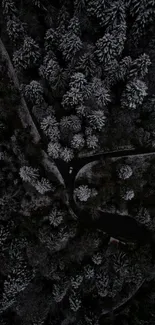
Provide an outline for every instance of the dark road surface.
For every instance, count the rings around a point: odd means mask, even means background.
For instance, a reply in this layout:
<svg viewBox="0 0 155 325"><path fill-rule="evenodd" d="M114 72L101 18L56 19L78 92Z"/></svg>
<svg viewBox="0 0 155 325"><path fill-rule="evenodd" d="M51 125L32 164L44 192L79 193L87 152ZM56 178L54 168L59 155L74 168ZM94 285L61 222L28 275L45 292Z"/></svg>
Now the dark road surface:
<svg viewBox="0 0 155 325"><path fill-rule="evenodd" d="M124 150L120 151L112 151L101 153L95 154L91 156L78 158L80 157L75 157L70 163L66 163L60 159L56 160L55 159L55 163L65 181L66 187L74 188L73 187L73 186L76 175L81 168L85 165L96 160L104 159L109 158L120 157L134 156L154 154L155 156L155 151L151 151L150 149L143 149L139 148L141 149ZM73 170L71 174L69 173L70 167L73 167Z"/></svg>
<svg viewBox="0 0 155 325"><path fill-rule="evenodd" d="M102 230L111 236L116 238L121 239L125 242L132 242L147 243L152 241L152 236L150 232L145 227L138 224L134 218L130 217L127 215L123 215L108 213L103 212L98 210L98 214L99 216L96 220L92 220L92 219L88 211L83 210L78 212L78 211L77 207L75 212L79 220L80 226L82 229L89 228L93 230L98 229ZM74 208L74 206L71 207Z"/></svg>

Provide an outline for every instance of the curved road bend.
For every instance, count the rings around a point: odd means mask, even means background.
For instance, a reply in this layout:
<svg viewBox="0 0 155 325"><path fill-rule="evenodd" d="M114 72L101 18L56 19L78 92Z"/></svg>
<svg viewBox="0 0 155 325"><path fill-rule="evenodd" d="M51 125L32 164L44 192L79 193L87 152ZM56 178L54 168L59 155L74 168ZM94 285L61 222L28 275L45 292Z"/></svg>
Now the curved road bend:
<svg viewBox="0 0 155 325"><path fill-rule="evenodd" d="M73 159L72 162L68 164L59 159L60 160L55 160L56 165L64 179L66 185L66 189L69 195L69 202L70 206L73 211L78 217L80 222L80 226L84 228L86 227L97 228L101 229L107 233L112 236L126 239L127 241L150 242L155 243L155 241L150 231L146 230L146 228L141 226L132 218L128 216L102 212L102 211L99 212L100 218L96 220L91 220L91 217L89 216L89 212L79 210L73 199L73 193L74 183L75 177L78 171L85 165L97 159L111 157L123 157L145 155L155 155L155 151L145 150L134 150L116 151L98 154L89 157L77 158ZM73 167L73 170L71 174L69 173L70 167Z"/></svg>
<svg viewBox="0 0 155 325"><path fill-rule="evenodd" d="M66 163L60 159L54 160L54 161L62 176L65 182L67 188L73 189L74 182L76 175L81 168L85 165L96 160L98 160L102 158L113 158L117 157L119 158L128 157L132 157L148 155L154 155L155 157L155 151L152 151L148 149L138 149L136 150L132 149L130 150L114 151L95 154L90 156L84 157L75 157L70 163ZM73 170L71 174L69 173L70 167L73 167Z"/></svg>

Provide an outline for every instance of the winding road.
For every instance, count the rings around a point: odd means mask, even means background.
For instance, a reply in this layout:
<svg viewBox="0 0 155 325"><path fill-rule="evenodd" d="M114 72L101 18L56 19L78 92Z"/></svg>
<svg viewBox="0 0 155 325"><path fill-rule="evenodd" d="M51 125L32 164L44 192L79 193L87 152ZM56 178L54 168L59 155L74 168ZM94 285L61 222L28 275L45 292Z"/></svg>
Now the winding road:
<svg viewBox="0 0 155 325"><path fill-rule="evenodd" d="M66 163L61 160L52 160L44 150L42 150L42 164L47 171L57 174L61 183L65 186L69 201L68 202L69 206L72 210L79 220L79 227L84 228L101 229L105 231L110 235L114 237L121 238L125 241L137 242L141 243L150 242L155 244L155 240L152 234L143 227L138 224L134 219L128 216L102 212L103 211L98 211L99 215L99 218L95 220L91 219L88 211L83 211L79 210L73 198L73 192L74 188L75 178L80 169L87 164L96 160L118 157L118 158L125 157L131 157L142 156L146 155L151 156L155 155L155 151L151 151L150 149L146 149L138 148L140 149L135 149L112 151L99 153L85 157L75 157L71 163ZM39 144L41 138L38 130L34 122L24 98L23 98L21 94L21 106L18 112L21 121L24 128L28 126L32 135L34 144ZM19 90L20 83L16 74L9 55L5 46L2 40L0 38L0 51L2 55L6 60L10 74L14 83L15 87ZM72 173L70 173L70 167L72 167Z"/></svg>
<svg viewBox="0 0 155 325"><path fill-rule="evenodd" d="M117 235L122 237L122 235L135 239L147 237L144 234L136 224L133 219L128 217L116 215L100 212L101 218L95 222L90 222L89 214L86 217L86 213L84 210L83 214L78 208L73 199L73 194L75 178L80 169L85 165L96 160L118 157L118 158L125 157L132 157L148 155L155 155L155 151L151 151L150 149L144 149L141 148L137 149L120 150L98 153L85 157L75 157L71 163L66 163L61 160L52 160L42 148L42 164L44 168L52 173L56 173L59 177L61 184L65 185L68 196L69 202L70 207L80 220L83 225L89 220L89 225L95 228L95 227L105 229L110 234L114 236ZM18 112L21 121L24 128L29 127L33 140L34 144L39 144L41 138L38 130L34 122L26 102L21 93L21 106ZM16 88L19 90L20 83L17 76L13 66L8 52L1 38L0 40L0 50L2 57L4 57L6 61L8 66L8 70ZM70 173L70 167L72 167L72 173ZM129 224L131 225L129 228Z"/></svg>

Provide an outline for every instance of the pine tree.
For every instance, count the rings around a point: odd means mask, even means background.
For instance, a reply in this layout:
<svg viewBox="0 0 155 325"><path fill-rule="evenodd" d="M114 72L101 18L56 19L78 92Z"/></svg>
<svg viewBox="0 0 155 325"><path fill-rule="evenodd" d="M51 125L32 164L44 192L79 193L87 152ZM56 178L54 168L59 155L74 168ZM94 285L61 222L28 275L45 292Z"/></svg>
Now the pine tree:
<svg viewBox="0 0 155 325"><path fill-rule="evenodd" d="M61 159L65 161L67 163L71 161L74 157L74 155L73 150L67 147L64 147L61 151L60 155Z"/></svg>
<svg viewBox="0 0 155 325"><path fill-rule="evenodd" d="M27 100L28 100L33 104L38 104L38 105L42 103L43 101L43 88L39 82L34 80L32 80L29 84L24 87L24 84L22 87L23 92Z"/></svg>
<svg viewBox="0 0 155 325"><path fill-rule="evenodd" d="M45 36L45 48L46 52L51 51L55 51L57 49L59 42L58 43L59 39L59 35L57 31L58 30L53 29L55 28L51 28L47 30Z"/></svg>
<svg viewBox="0 0 155 325"><path fill-rule="evenodd" d="M16 69L19 70L24 69L24 70L38 65L39 64L40 56L40 50L39 46L32 38L27 36L27 37L24 38L24 42L22 47L13 54L13 62Z"/></svg>
<svg viewBox="0 0 155 325"><path fill-rule="evenodd" d="M98 141L99 143L97 136L92 134L93 135L88 135L86 139L86 142L88 149L93 149L94 151L97 147L98 149Z"/></svg>
<svg viewBox="0 0 155 325"><path fill-rule="evenodd" d="M140 208L136 216L136 220L142 224L147 226L150 227L151 227L152 221L148 210L147 209L142 207L143 208Z"/></svg>
<svg viewBox="0 0 155 325"><path fill-rule="evenodd" d="M58 284L54 284L53 287L53 297L55 301L56 302L58 303L62 301L67 293L68 287L67 283L56 283Z"/></svg>
<svg viewBox="0 0 155 325"><path fill-rule="evenodd" d="M138 58L133 61L130 67L130 72L129 70L128 78L136 78L141 80L142 79L143 79L148 72L148 69L151 64L151 62L148 54L142 53Z"/></svg>
<svg viewBox="0 0 155 325"><path fill-rule="evenodd" d="M96 286L99 296L103 298L107 296L108 295L109 287L109 278L108 274L107 274L103 272L101 273L100 271L97 275L96 273L96 283L95 281Z"/></svg>
<svg viewBox="0 0 155 325"><path fill-rule="evenodd" d="M72 311L77 312L81 307L81 299L80 295L77 294L77 292L72 290L69 297L69 301L71 310L74 310Z"/></svg>
<svg viewBox="0 0 155 325"><path fill-rule="evenodd" d="M9 37L12 42L16 45L18 41L21 41L25 36L25 30L24 26L25 27L23 23L15 16L13 16L13 18L8 20L7 23L7 32Z"/></svg>
<svg viewBox="0 0 155 325"><path fill-rule="evenodd" d="M138 79L134 79L134 80L127 83L126 87L122 94L121 101L122 108L123 107L127 107L130 109L136 109L137 106L142 104L144 99L147 94L147 88L146 84L142 81Z"/></svg>
<svg viewBox="0 0 155 325"><path fill-rule="evenodd" d="M66 32L61 41L60 42L60 49L62 52L64 58L67 62L73 59L79 52L82 48L82 43L80 38L73 32Z"/></svg>
<svg viewBox="0 0 155 325"><path fill-rule="evenodd" d="M60 137L60 133L58 125L58 123L55 116L50 116L50 115L48 116L42 120L41 124L41 128L44 132L50 139L53 142L57 142L57 141Z"/></svg>
<svg viewBox="0 0 155 325"><path fill-rule="evenodd" d="M74 149L80 150L84 147L85 143L84 137L82 133L77 133L79 134L75 134L72 139L71 143L71 147Z"/></svg>
<svg viewBox="0 0 155 325"><path fill-rule="evenodd" d="M130 56L127 56L125 57L121 60L120 60L117 70L116 74L117 76L117 81L121 81L121 80L125 81L127 78L129 74L131 68L132 62L132 60Z"/></svg>
<svg viewBox="0 0 155 325"><path fill-rule="evenodd" d="M49 142L47 152L48 150L48 154L54 159L58 159L60 157L61 149L62 149L60 143L58 142L51 142L53 141Z"/></svg>
<svg viewBox="0 0 155 325"><path fill-rule="evenodd" d="M82 104L79 106L75 107L75 109L76 113L79 118L85 117L87 115L87 111L90 109L88 107Z"/></svg>
<svg viewBox="0 0 155 325"><path fill-rule="evenodd" d="M54 189L52 188L50 183L49 180L43 177L42 177L40 182L39 180L35 183L34 184L34 185L36 189L40 194L44 194Z"/></svg>
<svg viewBox="0 0 155 325"><path fill-rule="evenodd" d="M129 201L133 199L135 195L134 191L132 189L128 189L122 188L121 192L121 196L125 201Z"/></svg>
<svg viewBox="0 0 155 325"><path fill-rule="evenodd" d="M23 181L31 183L36 181L38 179L39 175L39 170L35 168L33 168L30 166L24 166L20 168L20 173L19 171L20 177L21 177Z"/></svg>
<svg viewBox="0 0 155 325"><path fill-rule="evenodd" d="M90 265L86 265L84 269L84 275L87 281L88 280L93 279L95 274L95 272L94 267L93 267Z"/></svg>
<svg viewBox="0 0 155 325"><path fill-rule="evenodd" d="M78 62L76 64L76 70L82 72L87 77L91 77L97 74L97 70L101 71L97 66L95 62L94 53L94 47L88 43L86 51L80 56Z"/></svg>
<svg viewBox="0 0 155 325"><path fill-rule="evenodd" d="M126 13L125 2L121 0L113 1L110 0L105 7L105 9L102 14L101 17L101 26L106 26L106 30L108 31L112 31L116 28L115 27L121 24L125 24L126 20Z"/></svg>
<svg viewBox="0 0 155 325"><path fill-rule="evenodd" d="M70 32L73 33L78 36L80 37L81 35L80 21L78 16L73 16L73 17L70 21L67 29L69 33Z"/></svg>
<svg viewBox="0 0 155 325"><path fill-rule="evenodd" d="M58 206L54 206L50 212L50 215L49 213L48 217L50 224L54 226L54 227L58 227L63 221L63 218L64 214L63 210L60 210L56 207Z"/></svg>
<svg viewBox="0 0 155 325"><path fill-rule="evenodd" d="M60 132L61 130L62 135L70 132L75 133L79 133L81 130L81 121L79 117L75 115L71 114L72 115L62 117L60 121Z"/></svg>
<svg viewBox="0 0 155 325"><path fill-rule="evenodd" d="M77 289L80 287L83 281L83 276L80 274L76 274L76 275L71 277L71 284L72 288L76 290Z"/></svg>
<svg viewBox="0 0 155 325"><path fill-rule="evenodd" d="M100 253L97 253L92 256L92 260L95 265L99 265L102 264L102 257Z"/></svg>
<svg viewBox="0 0 155 325"><path fill-rule="evenodd" d="M87 185L82 185L78 187L74 190L74 195L82 202L86 202L91 196L91 191L90 187L89 189Z"/></svg>
<svg viewBox="0 0 155 325"><path fill-rule="evenodd" d="M87 117L89 125L93 128L92 129L100 131L105 127L105 123L106 119L104 112L101 110L94 110L94 111L90 113Z"/></svg>
<svg viewBox="0 0 155 325"><path fill-rule="evenodd" d="M5 17L9 18L7 19L11 18L17 14L17 9L16 9L14 1L10 0L2 0L2 2L3 14L7 16Z"/></svg>
<svg viewBox="0 0 155 325"><path fill-rule="evenodd" d="M133 172L131 167L128 165L122 165L118 170L118 174L120 179L124 179L124 180L129 178L131 177Z"/></svg>
<svg viewBox="0 0 155 325"><path fill-rule="evenodd" d="M103 82L98 78L93 78L91 85L91 93L92 99L95 103L95 107L96 105L98 109L103 109L111 100L109 90L105 87Z"/></svg>
<svg viewBox="0 0 155 325"><path fill-rule="evenodd" d="M96 49L95 53L100 63L103 64L105 69L110 66L111 62L115 59L119 58L122 52L124 47L124 43L126 38L126 26L125 24L123 25L118 25L112 33L107 33L101 38L96 42Z"/></svg>
<svg viewBox="0 0 155 325"><path fill-rule="evenodd" d="M79 73L76 73L71 76L71 80L69 84L69 88L72 89L76 89L80 92L81 92L85 91L86 85L87 87L87 81L83 73L77 72Z"/></svg>
<svg viewBox="0 0 155 325"><path fill-rule="evenodd" d="M84 101L83 98L82 93L76 88L71 88L70 90L65 93L62 99L62 105L66 111L67 110L72 109L77 106L82 105Z"/></svg>
<svg viewBox="0 0 155 325"><path fill-rule="evenodd" d="M149 26L150 23L152 23L154 16L155 4L154 0L132 0L130 4L130 15L134 18L134 22L131 29L130 34L131 39L134 44L137 45L139 41L141 36L145 33L146 27Z"/></svg>
<svg viewBox="0 0 155 325"><path fill-rule="evenodd" d="M62 77L63 77L62 73L62 69L60 69L60 67L55 57L53 58L46 58L45 56L44 63L44 64L40 66L39 71L40 76L47 81L49 85L53 91L57 89L58 87L58 83L62 83L59 86L59 87L64 84L63 83Z"/></svg>

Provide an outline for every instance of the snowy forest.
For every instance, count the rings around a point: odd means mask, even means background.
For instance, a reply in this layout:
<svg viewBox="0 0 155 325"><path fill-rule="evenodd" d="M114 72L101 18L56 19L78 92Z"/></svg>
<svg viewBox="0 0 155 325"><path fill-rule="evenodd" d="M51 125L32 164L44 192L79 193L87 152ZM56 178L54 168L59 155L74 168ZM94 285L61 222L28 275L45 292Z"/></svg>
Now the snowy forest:
<svg viewBox="0 0 155 325"><path fill-rule="evenodd" d="M0 325L155 325L155 320L155 164L155 0L0 0L0 7Z"/></svg>

